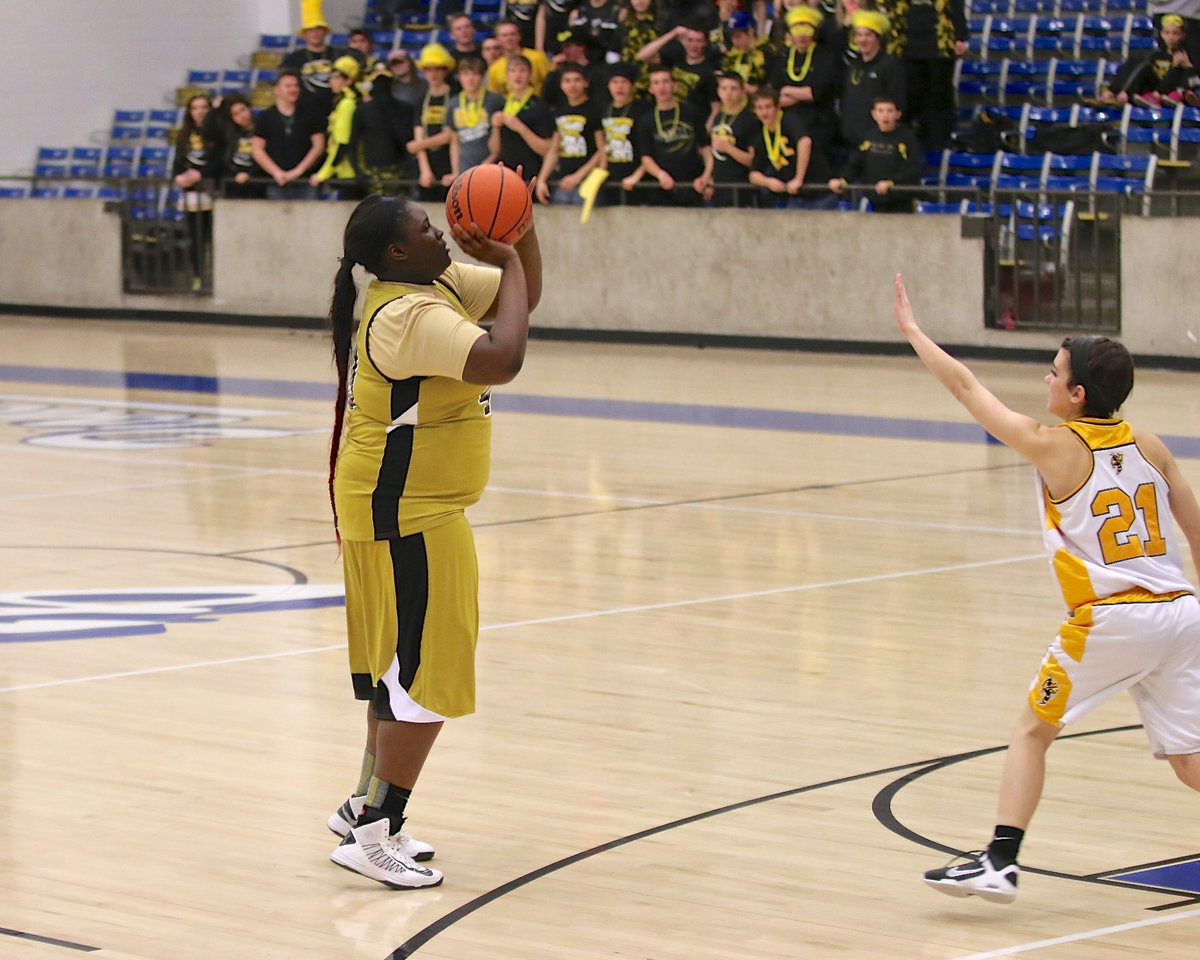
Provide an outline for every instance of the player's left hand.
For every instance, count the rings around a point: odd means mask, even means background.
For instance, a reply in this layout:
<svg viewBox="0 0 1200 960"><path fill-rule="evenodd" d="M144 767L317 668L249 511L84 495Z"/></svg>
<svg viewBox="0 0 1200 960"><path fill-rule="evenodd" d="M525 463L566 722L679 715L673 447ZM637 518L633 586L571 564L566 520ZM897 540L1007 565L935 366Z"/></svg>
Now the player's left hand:
<svg viewBox="0 0 1200 960"><path fill-rule="evenodd" d="M895 292L894 309L896 321L900 332L907 337L914 332L919 331L919 327L915 319L902 274L897 273L895 280Z"/></svg>

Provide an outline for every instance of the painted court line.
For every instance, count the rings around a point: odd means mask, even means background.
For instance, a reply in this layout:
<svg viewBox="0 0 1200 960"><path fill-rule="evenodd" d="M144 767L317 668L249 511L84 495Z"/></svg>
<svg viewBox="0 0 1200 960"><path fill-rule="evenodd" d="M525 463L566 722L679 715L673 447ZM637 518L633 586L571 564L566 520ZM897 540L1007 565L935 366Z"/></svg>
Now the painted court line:
<svg viewBox="0 0 1200 960"><path fill-rule="evenodd" d="M113 485L105 487L93 487L6 496L0 496L0 503L10 503L59 498L67 498L77 501L82 498L106 495L118 492L155 489L212 482L219 482L256 476L270 475L277 472L271 469L247 469L237 472L230 472L202 477Z"/></svg>
<svg viewBox="0 0 1200 960"><path fill-rule="evenodd" d="M0 406L0 417L17 416L20 424L35 423L51 408L62 406L72 407L154 411L247 417L284 415L293 412L286 409L245 408L213 404L204 405L167 403L147 401L87 399L79 399L42 395L0 393L0 402L31 406L35 408L23 414L20 409L7 410ZM31 421L24 418L33 415L35 419ZM57 414L46 419L58 419Z"/></svg>
<svg viewBox="0 0 1200 960"><path fill-rule="evenodd" d="M1200 915L1200 909L1194 909L1182 913L1163 915L1144 920L1102 928L1045 940L1028 943L1002 949L958 957L953 960L992 960L1053 946L1093 939L1113 934L1194 917Z"/></svg>
<svg viewBox="0 0 1200 960"><path fill-rule="evenodd" d="M1005 558L837 580L738 593L561 615L482 626L480 632L565 622L610 616L748 599L776 595L967 570L1044 559L1044 554L1039 553ZM0 688L0 694L93 681L154 674L188 669L289 657L345 648L345 643L321 647L193 663L69 679L56 680Z"/></svg>

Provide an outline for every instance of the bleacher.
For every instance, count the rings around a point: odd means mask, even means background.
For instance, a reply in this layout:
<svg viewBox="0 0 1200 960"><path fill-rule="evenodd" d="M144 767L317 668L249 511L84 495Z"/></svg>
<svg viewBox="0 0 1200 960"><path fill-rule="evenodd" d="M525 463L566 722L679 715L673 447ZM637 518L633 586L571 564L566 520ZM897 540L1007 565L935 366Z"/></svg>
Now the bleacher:
<svg viewBox="0 0 1200 960"><path fill-rule="evenodd" d="M1169 174L1173 186L1200 150L1200 108L1173 104L1161 108L1096 104L1097 93L1127 57L1155 46L1154 26L1141 0L967 0L971 55L957 62L954 81L958 102L960 144L927 157L924 185L932 190L921 212L947 212L961 208L961 193L1001 189L1117 191L1130 195L1153 193L1159 174ZM196 95L248 94L256 111L272 104L272 86L284 56L304 42L298 35L263 34L243 64L227 67L186 69L171 107L114 110L111 126L87 146L39 148L33 170L34 182L26 192L16 185L2 189L0 196L74 197L99 195L93 182L91 195L83 181L166 178L171 166L171 145L187 100ZM372 34L376 56L384 60L390 50L403 47L415 56L428 41L450 42L449 33L438 25L437 0L422 10L405 12L392 29L382 29L368 1L363 24ZM1104 142L1068 161L1062 152L1044 148L1053 130L1102 130ZM964 133L983 114L1004 128L1002 149L975 155ZM503 0L467 0L464 11L475 20L481 39L500 14ZM1113 176L1108 173L1112 155L1142 158ZM347 36L333 33L330 43L344 46Z"/></svg>

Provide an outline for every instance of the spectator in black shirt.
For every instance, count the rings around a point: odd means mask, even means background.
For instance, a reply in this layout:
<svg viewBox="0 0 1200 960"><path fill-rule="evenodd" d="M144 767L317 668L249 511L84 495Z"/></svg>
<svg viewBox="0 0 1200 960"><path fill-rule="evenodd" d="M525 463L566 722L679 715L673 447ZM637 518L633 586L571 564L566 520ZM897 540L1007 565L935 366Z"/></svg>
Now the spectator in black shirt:
<svg viewBox="0 0 1200 960"><path fill-rule="evenodd" d="M416 156L418 164L419 196L422 201L444 200L446 192L453 180L450 146L454 131L447 121L452 92L447 79L456 65L452 56L439 42L425 44L417 64L425 78L428 87L419 112L415 119L414 139L407 146L407 151Z"/></svg>
<svg viewBox="0 0 1200 960"><path fill-rule="evenodd" d="M695 26L682 24L645 45L637 54L638 60L650 63L657 61L669 69L676 83L676 95L698 107L707 115L716 101L715 74L720 69L721 53L709 44L705 31Z"/></svg>
<svg viewBox="0 0 1200 960"><path fill-rule="evenodd" d="M707 115L691 103L681 101L675 94L675 81L669 68L659 65L650 71L650 91L654 101L653 108L636 123L634 132L644 172L657 180L661 189L648 192L647 203L674 206L700 206L712 181L713 158L705 123Z"/></svg>
<svg viewBox="0 0 1200 960"><path fill-rule="evenodd" d="M570 14L570 22L573 28L585 32L605 54L618 55L620 48L620 26L623 11L622 4L616 0L582 0Z"/></svg>
<svg viewBox="0 0 1200 960"><path fill-rule="evenodd" d="M548 56L552 56L560 50L560 38L570 33L570 16L582 0L540 0L535 25L535 47L544 51Z"/></svg>
<svg viewBox="0 0 1200 960"><path fill-rule="evenodd" d="M891 30L886 52L900 59L905 69L908 115L925 150L940 150L949 146L956 121L953 77L956 59L966 54L969 33L962 0L892 0L888 6Z"/></svg>
<svg viewBox="0 0 1200 960"><path fill-rule="evenodd" d="M522 47L536 48L536 19L539 8L539 0L507 0L504 8L507 19L515 23L520 31L520 43Z"/></svg>
<svg viewBox="0 0 1200 960"><path fill-rule="evenodd" d="M784 110L801 118L813 140L814 153L828 162L838 126L838 118L835 104L839 82L839 58L836 50L819 41L819 30L825 19L820 10L806 6L797 6L787 12L787 50L775 64L770 74L770 83L779 93L779 103Z"/></svg>
<svg viewBox="0 0 1200 960"><path fill-rule="evenodd" d="M532 82L533 78L532 65L524 55L519 54L507 57L505 83L508 91L503 108L492 115L493 128L490 143L490 151L499 158L500 162L514 169L521 167L527 184L538 174L555 128L553 117L543 101L533 91Z"/></svg>
<svg viewBox="0 0 1200 960"><path fill-rule="evenodd" d="M449 19L448 28L452 45L447 49L459 65L465 57L480 57L480 48L475 36L475 27L470 17L464 13L457 13Z"/></svg>
<svg viewBox="0 0 1200 960"><path fill-rule="evenodd" d="M800 208L829 205L825 179L817 180L815 174L827 172L812 169L812 141L801 118L793 114L789 115L780 109L777 94L769 87L764 87L754 97L754 112L760 123L759 131L754 143L753 166L749 175L750 182L761 188L760 205L781 208ZM805 186L815 182L820 185L816 191L810 189L807 196L801 193Z"/></svg>
<svg viewBox="0 0 1200 960"><path fill-rule="evenodd" d="M599 165L605 147L596 106L588 97L588 79L583 69L577 65L568 64L561 69L561 84L565 102L554 111L555 128L548 151L545 155L536 187L536 196L540 202L582 206L585 199L579 195L578 188L588 173ZM550 183L553 178L556 182L552 192Z"/></svg>
<svg viewBox="0 0 1200 960"><path fill-rule="evenodd" d="M223 100L219 114L219 156L218 176L224 188L224 197L260 198L265 195L261 184L250 184L251 179L263 175L253 157L253 142L256 128L251 104L248 98L241 94L233 94Z"/></svg>
<svg viewBox="0 0 1200 960"><path fill-rule="evenodd" d="M830 180L829 187L836 194L841 194L848 185L869 185L873 188L866 194L876 212L912 212L915 206L915 196L911 191L893 192L892 187L899 185L919 185L922 167L922 155L915 133L908 127L900 123L901 111L891 98L881 97L874 102L871 113L876 130L852 152L844 177Z"/></svg>
<svg viewBox="0 0 1200 960"><path fill-rule="evenodd" d="M713 159L713 192L711 198L714 206L753 206L754 191L747 189L749 182L749 169L754 159L755 140L760 126L748 99L744 80L739 73L722 73L717 77L718 106L708 123Z"/></svg>
<svg viewBox="0 0 1200 960"><path fill-rule="evenodd" d="M406 145L414 139L414 113L412 105L392 97L391 86L395 80L388 74L377 76L373 84L371 97L359 105L354 116L354 132L351 139L358 152L359 166L371 182L371 192L383 192L382 182L415 179L416 158L407 153Z"/></svg>
<svg viewBox="0 0 1200 960"><path fill-rule="evenodd" d="M329 27L320 11L321 3L313 4L305 4L300 35L304 38L305 46L292 51L283 58L280 68L297 70L301 77L303 86L302 103L305 109L324 119L332 109L334 96L329 84L334 62L340 52L327 44Z"/></svg>
<svg viewBox="0 0 1200 960"><path fill-rule="evenodd" d="M887 98L902 112L906 106L904 69L898 60L884 53L882 45L889 28L888 17L880 11L859 9L853 16L853 37L859 56L846 66L840 102L842 140L853 150L865 139L878 131L872 116L873 105L877 98Z"/></svg>
<svg viewBox="0 0 1200 960"><path fill-rule="evenodd" d="M262 112L257 119L253 143L253 157L259 168L276 182L267 187L267 196L273 198L311 198L316 190L307 183L307 175L325 151L325 116L318 117L300 108L301 86L299 74L293 70L281 70L277 76L274 88L275 105Z"/></svg>
<svg viewBox="0 0 1200 960"><path fill-rule="evenodd" d="M211 191L219 164L218 147L213 138L213 125L209 120L213 104L207 95L198 95L190 98L175 144L174 164L172 171L174 185L181 189L179 205L184 214L188 230L188 250L194 288L198 289L203 285L209 249L211 245L213 196Z"/></svg>
<svg viewBox="0 0 1200 960"><path fill-rule="evenodd" d="M607 76L604 64L604 54L592 36L582 29L576 29L562 39L559 53L551 59L553 68L543 82L540 95L550 109L554 110L563 105L565 100L560 89L561 70L568 65L582 67L590 88L602 89Z"/></svg>
<svg viewBox="0 0 1200 960"><path fill-rule="evenodd" d="M602 112L601 121L604 144L604 154L599 165L608 171L609 177L601 188L600 201L610 204L622 202L635 205L641 195L632 191L644 174L636 147L634 132L636 122L649 108L644 100L635 98L635 83L640 75L638 67L625 61L612 65L608 85L609 102Z"/></svg>

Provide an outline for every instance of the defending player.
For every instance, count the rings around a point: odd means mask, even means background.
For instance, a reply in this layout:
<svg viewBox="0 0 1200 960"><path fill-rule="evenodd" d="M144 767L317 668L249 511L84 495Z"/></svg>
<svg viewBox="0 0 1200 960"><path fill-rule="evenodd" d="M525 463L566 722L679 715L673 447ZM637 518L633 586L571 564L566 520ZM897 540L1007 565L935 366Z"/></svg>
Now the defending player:
<svg viewBox="0 0 1200 960"><path fill-rule="evenodd" d="M466 253L491 267L453 263L442 233L419 206L402 199L369 196L349 216L330 314L339 384L329 483L342 543L351 674L356 698L368 701L366 745L358 789L327 822L331 830L346 837L330 857L335 863L395 888L435 886L443 874L419 864L435 851L402 831L407 801L444 720L473 712L478 579L473 538L463 510L478 500L487 481L490 455L490 385L510 382L522 367L530 315L541 295L541 257L533 224L513 247L454 226L454 238ZM355 333L355 264L374 274ZM489 332L477 325L485 317L495 318Z"/></svg>
<svg viewBox="0 0 1200 960"><path fill-rule="evenodd" d="M894 282L897 325L927 367L988 432L1031 462L1038 470L1043 536L1069 613L1043 660L1009 744L1002 775L995 832L987 850L967 856L965 862L925 872L925 883L955 898L975 894L993 902L1011 903L1017 892L1019 846L1041 796L1047 750L1065 724L1076 721L1124 688L1133 695L1155 757L1167 759L1182 782L1200 791L1200 605L1183 571L1167 508L1186 538L1194 561L1200 561L1200 507L1166 446L1157 436L1132 427L1115 414L1133 387L1133 361L1122 344L1104 337L1066 338L1046 379L1049 412L1064 422L1051 428L1007 408L963 365L937 346L917 325L901 276Z"/></svg>

